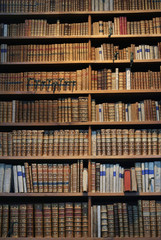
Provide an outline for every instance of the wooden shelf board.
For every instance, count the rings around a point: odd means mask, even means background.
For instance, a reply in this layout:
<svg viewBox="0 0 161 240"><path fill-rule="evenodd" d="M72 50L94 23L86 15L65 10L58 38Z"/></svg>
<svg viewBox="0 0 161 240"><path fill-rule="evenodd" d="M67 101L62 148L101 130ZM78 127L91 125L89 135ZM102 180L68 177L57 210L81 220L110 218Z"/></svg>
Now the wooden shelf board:
<svg viewBox="0 0 161 240"><path fill-rule="evenodd" d="M59 239L68 240L74 239L79 240L106 240L104 239L109 240L149 240L147 239L152 240L160 240L160 237L149 237L151 238L146 237L146 238L135 237L131 238L133 237L122 237L124 238L119 237L115 237L99 238L88 237L82 238L84 237L80 238L70 238L66 237L62 238L63 237L59 238L49 238L51 237L45 238L36 238L32 237L34 238L28 237L24 238L18 237L20 238L16 238L16 240L34 240L38 239L43 240L45 239L50 240L61 240ZM3 238L2 236L1 240L10 240L13 238L9 237Z"/></svg>
<svg viewBox="0 0 161 240"><path fill-rule="evenodd" d="M19 12L15 13L0 13L1 17L7 16L5 17L11 16L9 17L22 16L40 16L38 15L45 16L50 16L71 15L75 15L73 16L80 15L107 15L107 14L111 15L130 14L142 14L142 15L146 14L157 13L161 13L161 10L159 9L155 9L151 10L126 10L108 11L79 11L73 12L75 11L65 12L31 12L23 13Z"/></svg>
<svg viewBox="0 0 161 240"><path fill-rule="evenodd" d="M117 125L119 126L126 125L124 126L131 125L160 125L161 123L161 121L139 121L141 122L135 121L128 122L122 121L124 122L60 122L52 122L46 123L42 122L36 123L38 122L26 123L22 122L16 123L0 123L0 127L34 127L32 126L39 127L45 127L50 126L48 127L55 126L101 126L113 126Z"/></svg>
<svg viewBox="0 0 161 240"><path fill-rule="evenodd" d="M109 38L108 35L68 35L70 36L64 35L66 36L62 35L57 36L53 35L54 36L26 36L8 37L0 37L0 40L29 40L46 39L105 39ZM140 34L136 35L126 34L127 35L123 34L125 35L111 35L110 39L111 38L117 39L128 38L160 38L161 36L161 34Z"/></svg>
<svg viewBox="0 0 161 240"><path fill-rule="evenodd" d="M82 64L80 65L85 64L130 64L130 60L115 60L113 63L113 60L97 61L99 60L86 60L84 61L65 61L49 62L45 61L47 62L10 62L0 63L0 66L12 66L21 65L19 66L28 65L58 65L79 64L77 65ZM151 59L147 60L134 60L134 64L141 63L161 63L161 59Z"/></svg>
<svg viewBox="0 0 161 240"><path fill-rule="evenodd" d="M0 197L80 197L87 196L87 193L0 193Z"/></svg>
<svg viewBox="0 0 161 240"><path fill-rule="evenodd" d="M86 193L0 193L0 197L35 197L35 198L39 197L43 198L41 197L84 197L90 196L88 197L126 197L145 196L161 196L161 192L147 193L137 193L133 192L121 193L95 193L90 192Z"/></svg>
<svg viewBox="0 0 161 240"><path fill-rule="evenodd" d="M128 197L143 196L161 196L161 192L147 193L140 193L134 192L118 193L96 193L88 192L88 196L95 197L102 197L100 196L105 197L120 197L118 196L123 197L121 196L126 197L126 196Z"/></svg>
<svg viewBox="0 0 161 240"><path fill-rule="evenodd" d="M77 160L82 159L86 160L90 159L95 160L118 160L120 159L125 160L129 159L127 160L146 159L144 160L151 159L161 159L161 155L124 155L118 156L120 155L117 155L113 156L0 156L0 160L35 160L39 161L42 160Z"/></svg>
<svg viewBox="0 0 161 240"><path fill-rule="evenodd" d="M48 92L44 92L42 91L38 92L32 91L0 91L0 95L53 95L51 96L56 95L76 95L80 94L84 95L93 94L97 95L106 94L138 94L157 93L161 93L161 89L148 89L146 90L142 89L138 90L140 89L136 90L90 90L84 91L86 90L78 91L63 91L57 92L57 91L53 93L52 91Z"/></svg>

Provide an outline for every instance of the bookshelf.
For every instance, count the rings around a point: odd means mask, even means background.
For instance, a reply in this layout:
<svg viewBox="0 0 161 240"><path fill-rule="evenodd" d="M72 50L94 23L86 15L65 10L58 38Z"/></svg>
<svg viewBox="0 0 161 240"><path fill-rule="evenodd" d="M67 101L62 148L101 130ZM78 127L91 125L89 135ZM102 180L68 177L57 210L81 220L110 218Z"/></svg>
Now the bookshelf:
<svg viewBox="0 0 161 240"><path fill-rule="evenodd" d="M0 163L13 164L23 164L27 162L31 165L32 163L43 164L76 163L76 160L83 160L83 167L88 169L88 192L48 192L6 193L4 192L0 193L0 205L4 200L11 205L13 201L17 204L24 203L31 203L30 197L32 197L34 203L54 203L66 203L70 202L75 203L87 203L88 216L86 218L88 225L83 237L87 239L104 239L99 237L95 237L91 232L92 224L92 208L95 204L99 205L120 202L130 203L134 201L143 200L160 200L161 192L131 192L91 192L92 172L92 162L104 164L108 164L118 163L126 168L134 166L136 162L142 163L149 162L160 161L161 155L152 153L144 155L129 154L127 155L93 155L92 152L92 132L101 129L155 129L159 130L161 125L161 116L160 120L136 121L92 121L92 99L102 100L110 102L108 98L112 98L115 103L123 99L129 99L129 102L136 102L138 98L142 100L151 98L156 101L160 101L161 85L161 78L159 87L148 89L124 89L113 89L93 90L92 85L92 71L98 71L101 69L110 69L114 74L115 68L119 68L120 72L125 72L125 68L131 68L131 72L141 72L150 70L159 74L161 63L161 57L157 59L134 59L130 67L131 62L130 58L126 59L116 60L111 59L107 60L92 60L92 47L98 47L104 43L108 43L116 45L120 44L125 47L130 47L131 42L136 45L148 43L150 46L161 41L161 31L157 34L126 34L120 35L112 34L109 38L108 34L104 35L92 35L92 24L96 21L104 21L108 19L113 21L114 17L124 16L133 21L151 19L152 13L154 17L160 17L161 12L160 8L156 9L136 10L93 11L91 11L92 7L92 0L89 0L89 8L85 11L69 11L65 12L61 11L31 12L21 12L13 13L1 12L0 17L0 22L10 24L14 22L21 23L28 19L44 19L48 20L50 24L59 20L63 23L86 22L88 23L88 35L51 35L44 34L44 36L0 36L0 44L17 45L29 45L75 43L87 43L87 60L45 61L6 61L0 63L1 68L0 73L5 73L36 72L40 71L51 72L75 72L78 70L88 69L86 79L88 79L88 85L83 89L72 89L65 90L61 88L53 91L53 89L40 91L34 90L27 90L28 86L24 90L20 91L16 89L0 91L0 101L25 100L25 101L46 100L56 100L59 98L77 98L81 96L88 98L88 121L80 122L61 122L55 121L29 122L0 122L0 132L16 131L21 130L76 130L84 130L88 131L88 137L87 154L71 155L48 155L34 156L30 155L22 156L10 156L1 154L0 159ZM148 238L147 236L139 237L133 237L130 235L127 237L108 236L108 239L138 239L143 240ZM151 236L149 239L160 240L160 235L155 237ZM35 239L35 237L30 236L25 239ZM50 235L50 239L59 239L56 237L52 238ZM0 239L6 239L3 235ZM19 240L24 239L19 236ZM72 239L68 237L64 239Z"/></svg>

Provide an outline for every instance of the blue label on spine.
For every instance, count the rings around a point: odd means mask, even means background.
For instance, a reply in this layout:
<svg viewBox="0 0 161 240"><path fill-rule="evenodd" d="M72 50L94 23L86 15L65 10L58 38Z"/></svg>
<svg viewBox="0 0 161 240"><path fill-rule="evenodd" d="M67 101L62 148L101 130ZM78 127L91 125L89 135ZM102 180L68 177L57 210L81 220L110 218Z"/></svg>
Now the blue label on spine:
<svg viewBox="0 0 161 240"><path fill-rule="evenodd" d="M22 176L22 172L17 172L17 176Z"/></svg>

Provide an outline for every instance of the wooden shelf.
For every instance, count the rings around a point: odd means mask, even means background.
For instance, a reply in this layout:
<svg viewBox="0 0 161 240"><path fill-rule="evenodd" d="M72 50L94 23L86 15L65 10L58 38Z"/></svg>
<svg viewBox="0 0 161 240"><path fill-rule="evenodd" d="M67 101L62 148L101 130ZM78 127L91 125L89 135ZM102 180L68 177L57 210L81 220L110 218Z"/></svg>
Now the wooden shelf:
<svg viewBox="0 0 161 240"><path fill-rule="evenodd" d="M99 64L130 64L130 60L114 60L116 61L110 60L101 61L95 60L87 60L83 61L65 61L49 62L45 61L47 62L10 62L0 63L0 66L21 66L26 65L24 66L31 65L64 65L73 65L78 64L76 65ZM161 63L161 59L150 59L146 60L134 60L133 64L150 63Z"/></svg>
<svg viewBox="0 0 161 240"><path fill-rule="evenodd" d="M42 39L40 40L49 39L105 39L109 38L108 35L78 35L60 36L62 35L58 36L53 35L55 36L26 36L8 37L0 37L0 40L33 40ZM111 40L112 38L117 39L121 39L126 38L124 39L131 38L129 39L137 38L138 39L143 38L160 38L161 36L161 34L148 34L136 35L132 35L126 34L128 35L111 35Z"/></svg>
<svg viewBox="0 0 161 240"><path fill-rule="evenodd" d="M85 193L0 193L0 197L42 197L40 198L45 197L81 197L85 196L85 197L89 194Z"/></svg>
<svg viewBox="0 0 161 240"><path fill-rule="evenodd" d="M91 237L85 238L81 237L83 238L70 238L66 237L62 238L49 238L51 237L45 238L36 238L32 237L34 238L29 237L23 238L19 237L15 239L18 240L34 240L38 239L43 240L45 239L50 240L61 240L59 239L68 240L74 239L79 240L106 240L104 239L109 240L149 240L147 239L152 240L160 240L160 237L153 237L147 238L149 237L143 238L135 237L131 238L133 237L122 237L124 238L118 237L114 237L110 238L112 237L102 238L95 238ZM10 240L13 238L9 237L3 238L2 236L1 240Z"/></svg>
<svg viewBox="0 0 161 240"><path fill-rule="evenodd" d="M143 196L161 196L161 192L157 192L147 193L148 192L144 193L133 192L119 193L96 193L88 192L88 196L95 197L128 197Z"/></svg>
<svg viewBox="0 0 161 240"><path fill-rule="evenodd" d="M89 192L87 193L0 193L0 197L34 197L34 198L41 197L41 198L44 197L88 197L86 196L93 197L130 197L141 196L145 197L150 196L161 196L161 192L145 193L128 192L126 193L95 193Z"/></svg>
<svg viewBox="0 0 161 240"><path fill-rule="evenodd" d="M59 16L63 16L70 15L75 16L80 15L108 15L115 15L126 14L130 15L141 14L143 15L148 14L154 13L153 14L157 13L161 13L161 10L159 9L155 10L155 9L151 10L127 10L109 11L81 11L71 12L73 11L67 12L31 12L23 13L19 12L15 13L0 13L0 16L3 17L15 17L24 16L44 16L48 17Z"/></svg>
<svg viewBox="0 0 161 240"><path fill-rule="evenodd" d="M43 127L60 126L116 126L114 125L119 126L126 125L124 126L131 125L161 125L161 121L133 121L129 122L124 121L120 122L51 122L47 123L42 122L36 123L38 122L26 123L22 122L16 123L0 123L0 127Z"/></svg>
<svg viewBox="0 0 161 240"><path fill-rule="evenodd" d="M91 90L83 91L85 90L79 91L63 91L57 92L57 91L53 93L52 91L48 92L44 92L42 91L38 92L32 91L0 91L0 95L52 95L50 96L57 95L85 95L92 94L96 95L111 94L137 94L150 94L155 93L153 94L160 93L161 93L161 89L149 89L145 90L143 89L139 90L139 89L137 90Z"/></svg>
<svg viewBox="0 0 161 240"><path fill-rule="evenodd" d="M30 160L28 161L35 160L39 161L42 160L77 160L81 159L86 160L90 159L93 160L128 160L133 161L141 159L142 160L155 159L159 160L161 159L161 155L125 155L103 156L95 156L89 155L87 156L0 156L0 161L5 160Z"/></svg>

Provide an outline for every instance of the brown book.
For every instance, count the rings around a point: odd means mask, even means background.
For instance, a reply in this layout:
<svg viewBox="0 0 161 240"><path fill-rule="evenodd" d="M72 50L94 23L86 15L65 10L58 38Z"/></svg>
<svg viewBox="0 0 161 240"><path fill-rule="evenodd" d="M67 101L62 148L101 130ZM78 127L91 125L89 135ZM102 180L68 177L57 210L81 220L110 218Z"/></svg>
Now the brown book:
<svg viewBox="0 0 161 240"><path fill-rule="evenodd" d="M19 218L18 223L19 233L19 237L26 237L27 235L27 221L26 208L26 204L20 204L19 207Z"/></svg>
<svg viewBox="0 0 161 240"><path fill-rule="evenodd" d="M52 221L52 237L58 237L59 236L58 233L58 203L52 203L51 209L52 213L51 211L52 215L52 219L51 217Z"/></svg>
<svg viewBox="0 0 161 240"><path fill-rule="evenodd" d="M51 237L52 235L52 230L51 219L52 213L51 208L51 204L43 204L43 223L44 233L44 237Z"/></svg>
<svg viewBox="0 0 161 240"><path fill-rule="evenodd" d="M33 213L34 211L33 204L27 204L26 207L26 223L27 233L27 237L34 237L34 220Z"/></svg>
<svg viewBox="0 0 161 240"><path fill-rule="evenodd" d="M35 224L34 222L35 228L35 237L39 237L39 238L43 237L43 205L41 204L35 204L34 206L35 220Z"/></svg>

